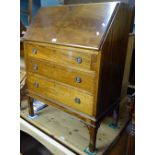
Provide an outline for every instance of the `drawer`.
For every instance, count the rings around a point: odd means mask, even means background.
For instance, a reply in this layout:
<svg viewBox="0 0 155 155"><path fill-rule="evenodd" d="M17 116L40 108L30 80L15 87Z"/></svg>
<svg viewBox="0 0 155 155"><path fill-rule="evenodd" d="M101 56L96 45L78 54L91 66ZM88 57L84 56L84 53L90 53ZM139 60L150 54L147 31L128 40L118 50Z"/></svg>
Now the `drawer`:
<svg viewBox="0 0 155 155"><path fill-rule="evenodd" d="M54 66L56 65L48 63L41 61L31 59L27 64L27 71L30 72L38 74L44 76L48 78L50 78L54 79L55 75L54 77L55 72L54 74L55 71Z"/></svg>
<svg viewBox="0 0 155 155"><path fill-rule="evenodd" d="M41 45L31 44L25 43L25 50L28 56L29 57L41 59L57 63L58 64L64 65L72 67L77 67L82 69L93 70L92 67L93 69L92 64L93 66L95 62L94 61L97 61L94 59L94 55L93 55L89 53L79 52L71 50L65 50L49 47L51 46L45 46ZM93 59L93 62L92 61Z"/></svg>
<svg viewBox="0 0 155 155"><path fill-rule="evenodd" d="M51 63L47 63L43 61L39 61L34 59L35 60L30 60L28 64L28 71L34 73L44 76L48 78L51 78L57 81L59 81L63 83L65 83L72 86L80 88L89 92L93 94L94 94L95 82L95 72L90 73L77 70L61 66L56 65Z"/></svg>
<svg viewBox="0 0 155 155"><path fill-rule="evenodd" d="M90 115L94 114L93 113L93 96L82 92L77 89L73 89L73 87L68 87L65 85L63 85L54 81L49 81L46 79L40 77L33 74L28 74L27 83L28 88L29 90L41 95L45 97L50 98L59 102L72 108L87 114Z"/></svg>

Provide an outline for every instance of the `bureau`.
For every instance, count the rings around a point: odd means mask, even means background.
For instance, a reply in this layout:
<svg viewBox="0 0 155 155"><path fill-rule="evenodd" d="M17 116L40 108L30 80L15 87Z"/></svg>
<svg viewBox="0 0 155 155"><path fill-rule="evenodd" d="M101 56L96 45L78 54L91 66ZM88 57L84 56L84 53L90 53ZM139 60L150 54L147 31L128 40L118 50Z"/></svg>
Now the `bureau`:
<svg viewBox="0 0 155 155"><path fill-rule="evenodd" d="M89 152L95 152L96 134L101 122L106 114L113 111L113 125L116 126L119 114L119 104L126 54L126 50L130 25L130 20L131 14L128 5L118 2L108 2L106 3L84 4L52 7L41 8L32 22L24 36L24 53L27 76L27 85L29 101L29 113L32 117L34 115L33 106L33 99L38 99L49 105L56 107L76 117L88 126L90 137Z"/></svg>

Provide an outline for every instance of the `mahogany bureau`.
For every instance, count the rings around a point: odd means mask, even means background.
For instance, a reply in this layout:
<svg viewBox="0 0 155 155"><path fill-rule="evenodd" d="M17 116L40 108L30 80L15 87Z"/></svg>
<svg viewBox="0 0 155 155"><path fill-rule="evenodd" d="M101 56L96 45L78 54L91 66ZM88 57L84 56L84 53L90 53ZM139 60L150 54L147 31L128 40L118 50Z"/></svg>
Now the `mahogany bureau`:
<svg viewBox="0 0 155 155"><path fill-rule="evenodd" d="M125 62L127 42L130 25L130 10L127 4L125 4L118 2L109 2L105 3L85 4L51 7L41 8L32 22L24 36L24 52L27 76L27 84L29 100L29 113L32 117L34 114L32 100L37 99L42 101L47 104L60 109L82 120L88 127L90 134L90 138L89 151L94 152L95 148L97 130L104 117L109 111L113 110L113 125L117 125L119 105L120 95Z"/></svg>

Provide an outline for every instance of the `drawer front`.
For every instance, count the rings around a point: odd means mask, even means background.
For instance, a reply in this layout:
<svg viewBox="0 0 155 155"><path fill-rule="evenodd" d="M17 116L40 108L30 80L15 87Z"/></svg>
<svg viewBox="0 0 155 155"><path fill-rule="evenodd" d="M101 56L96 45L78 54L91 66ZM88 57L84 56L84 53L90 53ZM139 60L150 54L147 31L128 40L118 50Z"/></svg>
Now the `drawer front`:
<svg viewBox="0 0 155 155"><path fill-rule="evenodd" d="M25 44L25 50L28 54L28 57L31 57L45 60L54 62L58 64L64 65L72 67L77 67L82 69L93 70L92 68L92 64L94 64L94 62L91 62L92 57L94 57L94 54L93 56L89 53L76 52L74 51L68 50L70 51L65 50L61 50L54 48L52 48L48 46L44 46L33 44Z"/></svg>
<svg viewBox="0 0 155 155"><path fill-rule="evenodd" d="M44 76L48 78L51 78L57 81L68 84L75 87L83 89L93 94L94 94L95 80L95 72L94 74L83 72L76 70L68 68L62 66L58 66L54 64L48 63L41 61L34 60L30 60L28 64L28 71L34 73Z"/></svg>
<svg viewBox="0 0 155 155"><path fill-rule="evenodd" d="M45 97L50 98L59 102L72 108L80 111L89 115L93 115L93 96L86 94L82 92L77 89L72 89L72 88L50 80L49 82L47 79L40 78L40 77L33 74L28 74L27 83L28 88L29 90L41 95Z"/></svg>
<svg viewBox="0 0 155 155"><path fill-rule="evenodd" d="M30 72L38 74L44 76L48 78L50 78L54 79L55 75L54 77L55 68L54 70L54 66L55 65L44 62L36 60L29 60L29 62L27 64L27 68L28 72Z"/></svg>

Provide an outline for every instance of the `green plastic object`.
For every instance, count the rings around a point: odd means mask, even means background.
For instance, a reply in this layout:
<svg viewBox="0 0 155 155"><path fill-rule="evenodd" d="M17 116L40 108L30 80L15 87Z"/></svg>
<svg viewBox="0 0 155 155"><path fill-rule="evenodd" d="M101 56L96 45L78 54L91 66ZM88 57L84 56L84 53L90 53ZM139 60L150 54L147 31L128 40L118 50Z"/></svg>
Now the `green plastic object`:
<svg viewBox="0 0 155 155"><path fill-rule="evenodd" d="M89 151L89 147L87 146L84 150L84 152L88 155L96 155L97 151L91 152Z"/></svg>
<svg viewBox="0 0 155 155"><path fill-rule="evenodd" d="M111 124L110 122L109 127L113 129L117 129L119 127L117 126L112 123Z"/></svg>
<svg viewBox="0 0 155 155"><path fill-rule="evenodd" d="M38 115L33 115L35 116L28 115L27 117L33 120L38 118Z"/></svg>

